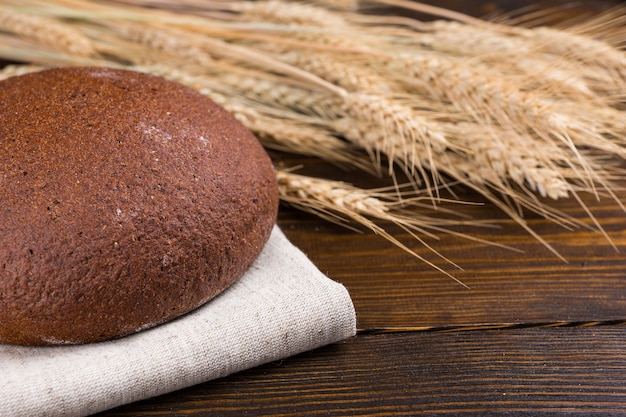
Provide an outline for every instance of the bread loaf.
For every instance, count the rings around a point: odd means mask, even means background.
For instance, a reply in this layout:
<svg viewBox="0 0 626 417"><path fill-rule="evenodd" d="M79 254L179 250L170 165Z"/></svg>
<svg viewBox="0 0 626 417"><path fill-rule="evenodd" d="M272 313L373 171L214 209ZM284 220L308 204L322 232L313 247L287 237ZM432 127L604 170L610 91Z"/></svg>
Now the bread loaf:
<svg viewBox="0 0 626 417"><path fill-rule="evenodd" d="M275 223L278 203L275 175L270 159L253 135L229 113L196 91L160 78L135 72L102 68L59 68L0 81L0 342L27 345L75 344L113 339L177 318L213 298L241 276L261 251Z"/></svg>

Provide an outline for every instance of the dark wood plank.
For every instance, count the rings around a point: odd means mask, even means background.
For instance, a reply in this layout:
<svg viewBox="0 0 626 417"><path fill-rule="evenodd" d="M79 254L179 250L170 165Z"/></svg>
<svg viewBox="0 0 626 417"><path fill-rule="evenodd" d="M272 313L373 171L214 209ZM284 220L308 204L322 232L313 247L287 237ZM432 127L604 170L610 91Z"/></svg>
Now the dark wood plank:
<svg viewBox="0 0 626 417"><path fill-rule="evenodd" d="M587 327L453 332L416 332L357 336L350 340L144 402L122 407L99 415L103 417L181 415L255 416L260 415L287 416L398 416L419 414L484 414L533 415L551 413L616 415L626 413L626 352L623 348L623 341L626 337L626 326Z"/></svg>
<svg viewBox="0 0 626 417"><path fill-rule="evenodd" d="M445 235L438 241L429 242L451 260L463 267L463 271L447 269L471 289L465 288L370 232L359 235L287 208L282 209L279 222L290 239L299 247L330 277L345 284L351 293L359 315L359 327L364 328L386 326L437 326L535 322L612 320L624 318L626 310L626 214L614 201L604 199L600 204L587 195L585 200L614 243L615 249L601 233L583 229L569 230L532 214L527 219L532 228L555 247L568 262L559 259L519 226L508 220L496 208L488 206L466 208L476 219L500 219L502 228L480 230L468 228L459 229L485 239L521 249L522 253ZM562 212L580 219L586 217L583 210L573 199L554 203ZM425 248L419 246L405 233L398 232L397 236L404 242L412 246L422 255L436 261ZM626 192L619 191L619 196L626 201ZM478 196L468 195L478 201Z"/></svg>

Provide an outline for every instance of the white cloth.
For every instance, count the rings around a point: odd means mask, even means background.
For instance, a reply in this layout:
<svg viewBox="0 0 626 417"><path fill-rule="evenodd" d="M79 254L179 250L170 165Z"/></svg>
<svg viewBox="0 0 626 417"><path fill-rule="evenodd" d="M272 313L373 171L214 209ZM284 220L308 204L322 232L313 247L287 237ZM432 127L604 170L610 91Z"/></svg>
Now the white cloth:
<svg viewBox="0 0 626 417"><path fill-rule="evenodd" d="M222 294L194 312L164 325L113 341L75 346L43 347L21 347L0 344L0 416L84 416L193 385L341 340L356 334L356 320L353 304L345 288L322 274L307 257L288 241L279 228L275 227L268 243L257 260L241 279Z"/></svg>

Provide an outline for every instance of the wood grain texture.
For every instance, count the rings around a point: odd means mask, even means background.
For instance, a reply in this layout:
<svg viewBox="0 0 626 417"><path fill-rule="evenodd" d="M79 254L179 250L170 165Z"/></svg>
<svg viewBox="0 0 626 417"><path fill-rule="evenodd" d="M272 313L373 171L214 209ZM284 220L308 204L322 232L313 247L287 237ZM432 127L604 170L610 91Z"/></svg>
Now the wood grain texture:
<svg viewBox="0 0 626 417"><path fill-rule="evenodd" d="M571 230L532 214L526 216L527 223L553 246L566 260L559 259L518 225L508 219L492 205L467 206L462 209L476 220L498 219L498 228L476 228L464 227L455 229L486 240L510 246L521 252L446 235L430 244L464 269L446 269L470 288L466 288L368 231L359 235L338 226L321 222L315 218L289 208L281 208L279 222L288 237L309 256L322 271L348 287L356 306L360 328L466 326L500 323L535 323L608 321L622 319L626 310L626 214L614 200L606 199L596 202L592 196L584 196L584 200L608 235L612 243L601 233L581 227ZM580 205L571 199L550 203L567 215L591 224ZM396 236L423 256L441 265L440 261L405 233L397 231ZM327 166L315 166L309 163L307 170L314 175L342 175ZM354 178L355 174L348 173L342 178L351 182L368 182L363 178ZM481 201L479 196L466 191L463 197L470 201ZM626 191L616 191L621 200L626 200Z"/></svg>
<svg viewBox="0 0 626 417"><path fill-rule="evenodd" d="M399 333L380 335L359 336L344 342L155 399L116 409L100 416L183 416L192 415L215 416L397 416L422 414L467 415L505 414L510 415L534 415L550 413L586 415L594 414L611 415L626 413L626 350L620 348L626 335L626 326L476 331L444 333Z"/></svg>

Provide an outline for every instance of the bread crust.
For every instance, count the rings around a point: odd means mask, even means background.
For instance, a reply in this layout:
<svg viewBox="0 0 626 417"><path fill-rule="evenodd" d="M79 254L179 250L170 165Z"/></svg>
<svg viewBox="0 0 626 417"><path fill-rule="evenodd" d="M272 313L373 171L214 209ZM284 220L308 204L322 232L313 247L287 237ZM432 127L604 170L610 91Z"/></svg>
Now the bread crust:
<svg viewBox="0 0 626 417"><path fill-rule="evenodd" d="M276 219L278 200L275 172L268 156L255 137L229 113L198 92L161 78L124 70L85 67L53 69L0 81L0 279L0 342L25 345L48 345L96 342L120 337L174 319L196 308L226 289L246 271L267 241Z"/></svg>

